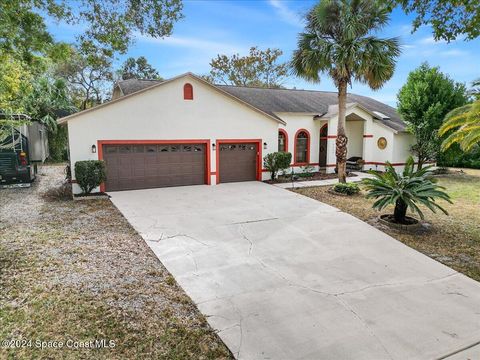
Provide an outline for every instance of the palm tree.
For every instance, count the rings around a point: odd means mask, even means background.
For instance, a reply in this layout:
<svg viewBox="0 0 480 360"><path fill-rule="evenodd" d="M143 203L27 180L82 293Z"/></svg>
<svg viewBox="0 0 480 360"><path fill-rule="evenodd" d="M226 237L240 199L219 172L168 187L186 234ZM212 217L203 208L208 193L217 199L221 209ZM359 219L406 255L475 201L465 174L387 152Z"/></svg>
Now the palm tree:
<svg viewBox="0 0 480 360"><path fill-rule="evenodd" d="M323 0L306 15L307 24L304 32L299 35L298 48L294 53L292 64L294 74L308 80L316 82L320 82L320 73L326 73L332 78L338 90L338 121L336 145L336 152L339 181L346 182L347 137L345 131L346 104L347 98L347 87L353 80L368 84L373 89L378 89L393 76L396 60L400 53L398 38L377 38L373 33L387 24L390 12L388 7L379 2L370 0Z"/></svg>
<svg viewBox="0 0 480 360"><path fill-rule="evenodd" d="M471 83L472 88L469 93L477 100L480 100L480 78L476 79Z"/></svg>
<svg viewBox="0 0 480 360"><path fill-rule="evenodd" d="M463 151L467 152L471 150L480 143L480 100L455 109L446 115L445 120L439 131L439 135L442 136L453 130L455 130L442 142L442 151L446 150L455 143L458 143Z"/></svg>
<svg viewBox="0 0 480 360"><path fill-rule="evenodd" d="M424 217L423 213L418 205L423 205L434 213L438 210L448 215L448 212L436 202L436 198L452 203L448 194L444 192L445 188L436 184L436 180L431 177L431 165L416 171L414 169L414 159L410 156L405 166L403 173L399 174L390 163L387 163L386 170L384 174L373 171L368 172L374 176L373 178L364 179L363 183L368 191L366 198L372 198L376 199L372 207L380 211L389 205L395 205L393 217L396 223L407 224L406 214L408 209L418 214L423 221Z"/></svg>

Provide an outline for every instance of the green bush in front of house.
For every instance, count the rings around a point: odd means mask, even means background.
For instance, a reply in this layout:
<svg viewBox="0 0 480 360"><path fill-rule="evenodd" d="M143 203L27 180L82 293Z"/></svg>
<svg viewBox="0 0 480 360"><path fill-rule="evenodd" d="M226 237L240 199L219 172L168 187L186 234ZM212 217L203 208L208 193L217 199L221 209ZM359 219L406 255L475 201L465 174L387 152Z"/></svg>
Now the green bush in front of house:
<svg viewBox="0 0 480 360"><path fill-rule="evenodd" d="M99 160L88 160L86 161L77 161L74 166L75 172L75 177L78 184L82 190L83 194L89 194L94 189L104 182L106 178L106 171L104 162Z"/></svg>
<svg viewBox="0 0 480 360"><path fill-rule="evenodd" d="M335 192L344 194L348 195L352 195L357 194L360 190L359 186L355 183L338 183L334 185L333 189Z"/></svg>
<svg viewBox="0 0 480 360"><path fill-rule="evenodd" d="M289 168L292 158L292 154L288 152L273 152L275 153L270 153L266 155L263 159L264 163L264 168L270 172L272 182L276 177L278 172L285 169Z"/></svg>

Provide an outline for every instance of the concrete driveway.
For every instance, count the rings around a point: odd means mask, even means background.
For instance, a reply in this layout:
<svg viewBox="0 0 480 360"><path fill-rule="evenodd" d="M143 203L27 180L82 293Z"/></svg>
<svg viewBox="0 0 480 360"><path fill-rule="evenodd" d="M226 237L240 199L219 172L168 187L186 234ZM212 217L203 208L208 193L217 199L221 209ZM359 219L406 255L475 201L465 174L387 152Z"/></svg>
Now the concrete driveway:
<svg viewBox="0 0 480 360"><path fill-rule="evenodd" d="M207 317L209 322L238 359L444 359L480 359L480 284L408 247L361 221L332 207L295 193L258 182L247 182L207 186L198 186L129 191L110 193L113 202L142 236L179 283Z"/></svg>

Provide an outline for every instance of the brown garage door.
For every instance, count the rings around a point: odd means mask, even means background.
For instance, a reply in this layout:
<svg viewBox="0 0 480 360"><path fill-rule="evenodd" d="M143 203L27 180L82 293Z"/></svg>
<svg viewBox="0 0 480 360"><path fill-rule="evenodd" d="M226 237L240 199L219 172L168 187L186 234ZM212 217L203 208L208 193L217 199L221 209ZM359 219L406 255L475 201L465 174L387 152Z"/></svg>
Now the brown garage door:
<svg viewBox="0 0 480 360"><path fill-rule="evenodd" d="M219 159L219 178L221 183L247 181L252 181L257 179L257 153L258 151L256 143L222 143L219 147L220 152Z"/></svg>
<svg viewBox="0 0 480 360"><path fill-rule="evenodd" d="M106 164L107 178L105 184L106 190L111 191L175 186L205 184L205 144L162 144L126 145L103 145L103 158Z"/></svg>

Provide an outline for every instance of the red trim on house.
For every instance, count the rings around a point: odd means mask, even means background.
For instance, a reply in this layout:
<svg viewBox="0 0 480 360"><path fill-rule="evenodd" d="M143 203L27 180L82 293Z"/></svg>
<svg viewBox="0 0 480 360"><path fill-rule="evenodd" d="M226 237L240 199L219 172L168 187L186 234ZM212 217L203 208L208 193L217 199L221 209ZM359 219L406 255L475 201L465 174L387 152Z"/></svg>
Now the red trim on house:
<svg viewBox="0 0 480 360"><path fill-rule="evenodd" d="M335 139L338 137L335 135L329 135L328 134L327 139Z"/></svg>
<svg viewBox="0 0 480 360"><path fill-rule="evenodd" d="M286 130L284 129L279 128L279 133L280 133L284 134L285 138L285 152L288 152L288 134Z"/></svg>
<svg viewBox="0 0 480 360"><path fill-rule="evenodd" d="M295 135L294 140L294 153L293 162L294 160L293 166L302 166L308 164L310 159L310 144L311 136L308 130L301 128L302 129L298 129ZM298 163L296 162L297 156L297 139L298 135L302 132L305 132L307 135L307 150L306 161L303 163Z"/></svg>
<svg viewBox="0 0 480 360"><path fill-rule="evenodd" d="M207 185L211 185L210 176L210 171L211 167L210 158L210 139L176 139L174 140L97 140L98 158L99 160L103 160L103 145L121 145L148 144L204 144L205 146L206 158L205 181ZM105 185L103 182L100 186L100 190L105 193Z"/></svg>
<svg viewBox="0 0 480 360"><path fill-rule="evenodd" d="M210 175L216 175L216 172L210 172Z"/></svg>
<svg viewBox="0 0 480 360"><path fill-rule="evenodd" d="M364 133L363 138L373 138L374 136L375 135L365 134Z"/></svg>
<svg viewBox="0 0 480 360"><path fill-rule="evenodd" d="M216 142L215 154L216 160L216 184L219 184L221 179L220 178L219 164L220 160L219 157L220 145L223 144L247 143L255 143L257 147L256 175L258 181L262 181L262 139L217 139Z"/></svg>
<svg viewBox="0 0 480 360"><path fill-rule="evenodd" d="M193 87L190 83L186 83L183 88L184 96L184 100L193 100Z"/></svg>

